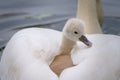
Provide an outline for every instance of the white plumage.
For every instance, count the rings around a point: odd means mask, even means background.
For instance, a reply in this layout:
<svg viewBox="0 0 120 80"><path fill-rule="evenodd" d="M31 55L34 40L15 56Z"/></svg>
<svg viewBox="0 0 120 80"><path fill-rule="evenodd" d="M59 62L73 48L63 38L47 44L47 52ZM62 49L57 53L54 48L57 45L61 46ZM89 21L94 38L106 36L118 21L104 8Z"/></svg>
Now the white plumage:
<svg viewBox="0 0 120 80"><path fill-rule="evenodd" d="M93 34L91 35L87 35L88 38L93 44L91 48L86 48L85 46L83 47L79 42L77 46L78 47L78 51L74 54L74 52L72 55L73 63L77 65L77 66L70 68L67 69L63 71L60 77L60 80L119 80L120 78L120 61L119 63L120 59L120 37L118 36L113 35L97 34Z"/></svg>
<svg viewBox="0 0 120 80"><path fill-rule="evenodd" d="M60 44L61 34L60 32L47 29L33 28L29 28L31 29L26 29L21 31L14 35L10 41L8 43L3 53L1 60L1 67L2 71L1 80L47 80L49 77L49 80L57 80L57 76L52 72L48 65L49 65L52 59L55 55L57 55ZM56 36L56 37L54 36L55 34Z"/></svg>
<svg viewBox="0 0 120 80"><path fill-rule="evenodd" d="M52 61L56 55L60 54L63 50L63 52L67 52L68 50L72 51L71 50L78 40L84 35L84 31L83 29L84 25L82 21L78 19L70 19L66 24L63 30L63 33L58 31L48 29L36 28L25 29L20 31L16 33L8 43L4 51L2 56L0 65L1 69L1 76L0 74L1 80L58 80L58 78L56 74L51 70L49 66ZM92 46L91 45L87 40L87 45L90 46L88 45ZM70 46L68 46L63 43L66 43ZM73 32L77 32L77 34L75 33ZM63 48L66 47L66 49ZM84 38L86 39L85 36ZM68 42L70 41L71 43ZM72 45L69 45L70 44Z"/></svg>

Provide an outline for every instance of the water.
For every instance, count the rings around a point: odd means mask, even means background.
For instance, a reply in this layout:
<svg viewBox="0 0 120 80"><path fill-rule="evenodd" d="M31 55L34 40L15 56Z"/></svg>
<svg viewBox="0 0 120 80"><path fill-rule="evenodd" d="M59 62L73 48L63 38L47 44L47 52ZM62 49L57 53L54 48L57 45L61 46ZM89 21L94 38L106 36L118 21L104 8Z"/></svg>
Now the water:
<svg viewBox="0 0 120 80"><path fill-rule="evenodd" d="M50 28L58 30L62 30L63 25L64 27L65 22L68 18L75 17L76 15L77 4L77 0L0 0L0 48L4 47L5 45L14 33L19 30L25 28L35 26L35 27L39 27ZM116 35L120 35L120 0L102 0L103 4L104 14L105 18L104 20L103 29L104 33L114 34Z"/></svg>

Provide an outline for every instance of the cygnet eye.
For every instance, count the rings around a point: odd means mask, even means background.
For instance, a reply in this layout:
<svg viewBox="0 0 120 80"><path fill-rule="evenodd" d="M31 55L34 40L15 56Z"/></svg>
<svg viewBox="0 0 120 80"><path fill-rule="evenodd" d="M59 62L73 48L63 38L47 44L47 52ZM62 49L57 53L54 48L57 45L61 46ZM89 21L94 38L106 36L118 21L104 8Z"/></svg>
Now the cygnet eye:
<svg viewBox="0 0 120 80"><path fill-rule="evenodd" d="M78 32L76 31L73 32L76 34L78 34Z"/></svg>

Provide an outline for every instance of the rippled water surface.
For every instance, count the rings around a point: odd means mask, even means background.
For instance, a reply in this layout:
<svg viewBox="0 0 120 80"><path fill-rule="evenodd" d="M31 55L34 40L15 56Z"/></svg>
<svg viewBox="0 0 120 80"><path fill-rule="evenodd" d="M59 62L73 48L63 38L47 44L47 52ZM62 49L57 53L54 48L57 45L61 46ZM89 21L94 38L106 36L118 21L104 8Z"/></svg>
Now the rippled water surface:
<svg viewBox="0 0 120 80"><path fill-rule="evenodd" d="M68 18L75 17L76 13L77 4L77 0L0 0L0 48L4 46L5 46L6 43L15 32L21 29L34 26L37 27L51 28L54 29L58 30L62 30L63 25L64 27L65 22ZM104 20L103 29L104 33L106 33L120 35L120 0L102 0L104 12Z"/></svg>

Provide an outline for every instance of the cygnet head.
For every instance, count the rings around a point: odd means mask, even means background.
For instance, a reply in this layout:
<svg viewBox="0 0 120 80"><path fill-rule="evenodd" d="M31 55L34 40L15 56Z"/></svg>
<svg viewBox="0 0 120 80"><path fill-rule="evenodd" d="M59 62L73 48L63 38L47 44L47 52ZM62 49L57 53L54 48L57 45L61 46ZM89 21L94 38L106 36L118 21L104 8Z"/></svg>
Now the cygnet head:
<svg viewBox="0 0 120 80"><path fill-rule="evenodd" d="M63 30L63 35L67 38L75 42L80 41L81 41L88 46L92 46L92 43L84 36L85 32L85 29L84 31L85 26L84 22L82 20L75 18L71 18L73 19L69 19L65 25L65 26Z"/></svg>

